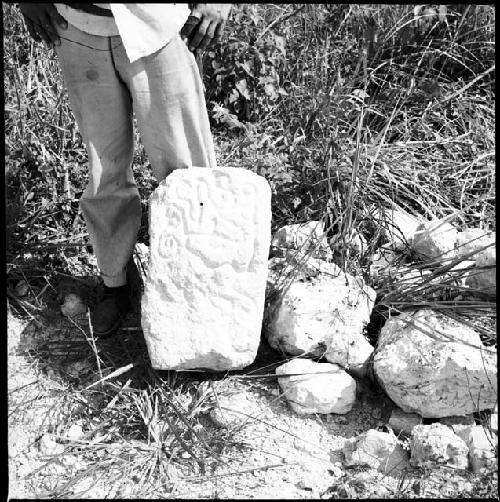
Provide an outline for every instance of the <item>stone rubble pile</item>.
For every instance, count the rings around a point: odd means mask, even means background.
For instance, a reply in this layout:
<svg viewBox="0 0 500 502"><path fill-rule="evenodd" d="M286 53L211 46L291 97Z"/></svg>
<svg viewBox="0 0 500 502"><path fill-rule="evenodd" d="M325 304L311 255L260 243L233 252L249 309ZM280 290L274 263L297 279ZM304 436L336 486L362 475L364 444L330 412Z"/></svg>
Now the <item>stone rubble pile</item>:
<svg viewBox="0 0 500 502"><path fill-rule="evenodd" d="M175 171L152 194L150 214L150 249L137 249L137 257L147 270L142 305L142 326L153 367L160 369L208 369L217 371L242 368L254 362L264 321L264 333L270 345L290 360L275 369L280 388L291 409L302 415L327 414L346 415L356 403L357 380L372 374L396 406L386 424L389 432L372 429L347 441L343 448L345 465L366 465L387 474L407 465L422 467L444 465L481 472L496 468L498 416L496 410L490 416L488 430L474 424L473 412L494 410L497 400L496 349L485 346L476 330L428 308L390 317L382 328L375 347L367 340L366 331L378 294L370 285L390 275L397 282L413 284L425 279L434 280L432 268L457 260L448 277L464 287L496 294L496 268L495 233L477 229L457 231L448 218L428 222L396 209L378 211L375 215L387 242L373 258L372 269L365 279L347 273L333 262L338 243L329 237L320 221L282 227L271 237L270 187L263 178L241 168L210 169L195 168ZM245 422L245 405L236 398L222 403L211 412L212 421L222 427L236 427ZM61 311L68 316L85 312L85 306L76 297L67 297ZM401 257L408 250L426 261L418 267L402 266ZM424 426L423 419L433 419L437 422Z"/></svg>
<svg viewBox="0 0 500 502"><path fill-rule="evenodd" d="M364 331L374 307L376 292L363 281L341 271L337 265L328 261L323 233L318 234L318 221L309 225L289 225L274 238L274 257L269 260L268 294L274 292L273 303L268 306L266 336L271 346L293 359L277 368L276 375L297 373L305 376L279 377L278 382L291 408L300 414L345 414L355 405L356 378L364 378L368 364L373 365L373 375L396 405L387 423L390 433L370 430L347 441L343 450L346 465L365 465L386 473L408 466L433 467L444 465L481 472L496 465L495 447L486 448L485 435L479 433L472 414L481 410L493 410L497 399L497 378L496 349L483 345L479 333L467 325L430 309L422 309L389 318L381 330L376 347L368 343ZM433 279L433 268L402 266L397 253L409 246L412 251L435 266L450 262L450 258L459 258L445 277L457 285L484 288L494 282L479 267L495 266L494 236L478 229L459 233L446 219L431 222L419 221L408 214L392 211L390 225L385 230L390 243L379 250L378 263L374 260L375 275L392 274L396 281L412 284L424 280L438 284L443 278ZM312 241L319 242L324 252L299 253L298 246L309 251L305 234L309 228ZM347 402L338 407L341 389L349 389ZM496 430L497 415L491 414L491 430ZM421 424L424 419L439 420L431 425ZM460 435L453 431L454 426L465 428ZM314 375L328 369L326 375ZM404 437L410 439L405 447Z"/></svg>

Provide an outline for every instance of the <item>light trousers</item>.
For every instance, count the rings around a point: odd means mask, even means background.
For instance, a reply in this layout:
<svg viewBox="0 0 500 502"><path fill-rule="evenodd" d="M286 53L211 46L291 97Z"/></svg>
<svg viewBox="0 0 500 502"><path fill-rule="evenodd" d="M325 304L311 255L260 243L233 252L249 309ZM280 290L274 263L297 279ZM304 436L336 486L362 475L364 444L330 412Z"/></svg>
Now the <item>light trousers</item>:
<svg viewBox="0 0 500 502"><path fill-rule="evenodd" d="M161 181L175 169L194 167L216 167L215 155L201 79L194 57L178 34L164 47L151 55L130 63L119 36L103 37L86 34L69 24L67 30L60 30L61 44L56 49L73 113L87 148L89 167L89 182L80 200L80 204L104 283L111 287L124 285L126 281L125 267L132 255L141 219L141 203L132 168L134 144L133 115L135 111L139 132L155 177Z"/></svg>

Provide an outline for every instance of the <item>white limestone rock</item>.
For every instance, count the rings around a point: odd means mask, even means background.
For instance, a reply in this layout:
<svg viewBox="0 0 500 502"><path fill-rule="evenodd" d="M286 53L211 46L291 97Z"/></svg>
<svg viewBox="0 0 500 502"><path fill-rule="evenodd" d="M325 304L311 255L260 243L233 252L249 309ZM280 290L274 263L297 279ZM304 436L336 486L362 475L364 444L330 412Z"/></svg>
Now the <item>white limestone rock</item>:
<svg viewBox="0 0 500 502"><path fill-rule="evenodd" d="M276 375L299 374L294 376L278 378L278 382L287 400L294 411L299 414L330 413L343 414L347 413L351 410L356 398L356 381L337 365L329 363L317 363L307 359L294 359L276 368ZM324 373L318 375L310 373Z"/></svg>
<svg viewBox="0 0 500 502"><path fill-rule="evenodd" d="M328 361L354 371L363 371L373 349L362 333L369 320L377 293L360 279L344 273L333 263L318 264L319 271L315 276L309 275L307 280L300 278L294 280L281 296L272 313L267 334L270 346L291 355L325 356ZM316 262L310 259L309 266Z"/></svg>
<svg viewBox="0 0 500 502"><path fill-rule="evenodd" d="M374 211L374 218L378 223L384 229L384 233L392 248L396 250L403 250L408 248L411 244L416 230L423 220L412 215L401 209L395 209L383 208L383 211L377 210Z"/></svg>
<svg viewBox="0 0 500 502"><path fill-rule="evenodd" d="M489 427L493 433L498 434L498 413L492 413L490 417L489 418Z"/></svg>
<svg viewBox="0 0 500 502"><path fill-rule="evenodd" d="M388 320L381 331L373 359L375 375L391 399L403 410L410 413L414 412L424 417L433 417L437 418L470 414L477 410L492 409L497 399L497 375L496 352L493 348L483 346L478 333L468 326L436 312L425 309L414 313L407 312Z"/></svg>
<svg viewBox="0 0 500 502"><path fill-rule="evenodd" d="M415 413L407 413L402 410L398 408L394 408L391 413L388 424L396 434L410 435L414 427L422 423L422 417Z"/></svg>
<svg viewBox="0 0 500 502"><path fill-rule="evenodd" d="M246 422L254 420L252 417L255 413L255 405L252 404L245 395L238 393L238 394L227 396L219 396L214 406L210 411L210 417L213 423L218 427L227 429L231 429L243 426Z"/></svg>
<svg viewBox="0 0 500 502"><path fill-rule="evenodd" d="M39 450L42 455L58 455L64 452L64 445L58 443L53 435L49 434L44 434L38 441L37 445Z"/></svg>
<svg viewBox="0 0 500 502"><path fill-rule="evenodd" d="M345 457L345 464L349 466L367 466L378 470L384 473L395 474L408 466L408 454L403 448L394 434L379 431L371 429L357 437L348 439L344 444L342 450Z"/></svg>
<svg viewBox="0 0 500 502"><path fill-rule="evenodd" d="M458 233L454 226L452 225L444 218L423 223L418 226L415 232L412 243L412 249L426 260L445 262L448 259L455 257L456 253L455 249L455 245Z"/></svg>
<svg viewBox="0 0 500 502"><path fill-rule="evenodd" d="M252 363L255 358L260 338L267 273L267 262L270 242L271 192L268 182L264 178L242 168L223 168L211 169L194 167L175 171L165 179L153 193L150 200L150 252L149 265L142 303L142 326L152 365L156 369L185 369L204 368L214 370L224 370L242 368Z"/></svg>
<svg viewBox="0 0 500 502"><path fill-rule="evenodd" d="M497 435L489 432L486 428L481 425L476 425L456 430L456 434L465 441L469 449L469 460L470 466L475 474L480 474L491 471L496 471L498 467L498 461L496 452L498 449L498 440Z"/></svg>
<svg viewBox="0 0 500 502"><path fill-rule="evenodd" d="M412 437L410 441L411 455L410 464L417 467L432 468L442 465L459 469L467 469L468 465L468 453L469 449L466 443L459 437L448 427L439 423L435 423L430 425L418 425L413 428Z"/></svg>
<svg viewBox="0 0 500 502"><path fill-rule="evenodd" d="M496 294L496 246L492 246L487 248L475 255L475 270L470 272L466 280L466 285L471 288L486 292L490 294Z"/></svg>
<svg viewBox="0 0 500 502"><path fill-rule="evenodd" d="M451 267L447 273L443 275L442 281L446 280L451 279L450 284L457 286L461 286L456 290L460 291L460 288L466 288L470 275L475 273L475 261L469 260L464 260ZM439 280L439 277L436 279Z"/></svg>
<svg viewBox="0 0 500 502"><path fill-rule="evenodd" d="M475 260L475 253L481 251L485 246L494 245L496 238L496 233L478 228L471 228L457 233L457 238L455 246L456 248L456 253L458 257L465 257L469 260Z"/></svg>
<svg viewBox="0 0 500 502"><path fill-rule="evenodd" d="M72 441L79 440L83 438L85 434L80 424L75 423L71 425L64 435L68 440Z"/></svg>
<svg viewBox="0 0 500 502"><path fill-rule="evenodd" d="M311 221L306 223L285 225L274 234L271 244L272 248L300 250L301 254L306 254L315 257L322 258L326 258L332 255L327 239L326 234L323 229L323 223L320 221Z"/></svg>

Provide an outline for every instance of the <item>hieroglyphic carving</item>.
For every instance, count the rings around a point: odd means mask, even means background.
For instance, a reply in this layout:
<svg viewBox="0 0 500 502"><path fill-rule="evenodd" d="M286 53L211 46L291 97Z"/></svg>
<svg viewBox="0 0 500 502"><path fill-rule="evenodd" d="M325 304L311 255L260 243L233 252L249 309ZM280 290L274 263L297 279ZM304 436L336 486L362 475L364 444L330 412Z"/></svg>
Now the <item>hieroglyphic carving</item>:
<svg viewBox="0 0 500 502"><path fill-rule="evenodd" d="M143 303L143 328L153 364L160 368L182 368L182 359L189 360L193 365L198 358L172 354L171 343L165 340L165 350L161 346L161 338L155 330L175 334L176 330L181 330L189 343L210 346L210 339L195 340L203 331L199 325L211 326L212 332L205 335L215 337L210 352L220 355L215 360L231 361L231 337L249 337L246 364L241 359L233 361L233 368L252 363L258 345L264 301L270 233L270 187L264 179L246 170L232 168L216 169L193 168L176 171L161 184L151 198L150 219L151 260ZM153 298L151 292L155 289L162 292L154 298L165 298L165 305L148 305L148 298ZM180 326L170 326L174 317ZM210 367L209 360L199 366ZM234 326L241 326L235 334Z"/></svg>

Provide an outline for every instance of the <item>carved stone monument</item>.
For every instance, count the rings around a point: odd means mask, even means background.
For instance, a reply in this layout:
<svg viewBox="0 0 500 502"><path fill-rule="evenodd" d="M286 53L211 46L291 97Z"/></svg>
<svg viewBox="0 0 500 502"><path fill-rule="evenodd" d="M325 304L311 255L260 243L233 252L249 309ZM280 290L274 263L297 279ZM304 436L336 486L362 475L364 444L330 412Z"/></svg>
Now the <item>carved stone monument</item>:
<svg viewBox="0 0 500 502"><path fill-rule="evenodd" d="M160 184L150 198L150 259L142 302L142 326L152 365L155 369L200 369L225 370L245 367L254 361L260 339L266 282L268 269L267 264L271 234L271 191L268 182L261 176L242 168L223 168L211 169L194 167L175 171Z"/></svg>

